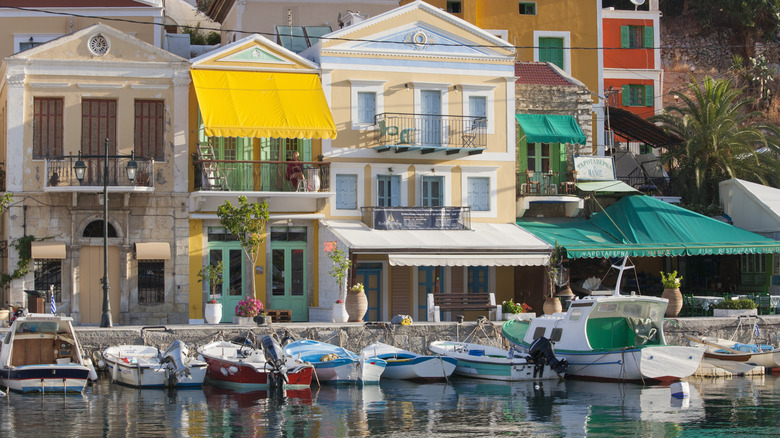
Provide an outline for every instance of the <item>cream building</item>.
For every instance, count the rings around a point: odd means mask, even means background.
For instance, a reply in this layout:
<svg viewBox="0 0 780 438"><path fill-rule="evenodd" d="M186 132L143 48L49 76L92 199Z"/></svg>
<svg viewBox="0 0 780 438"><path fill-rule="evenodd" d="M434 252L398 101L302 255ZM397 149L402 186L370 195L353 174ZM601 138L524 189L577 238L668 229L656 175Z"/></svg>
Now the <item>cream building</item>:
<svg viewBox="0 0 780 438"><path fill-rule="evenodd" d="M96 24L5 58L0 71L0 161L5 162L5 189L13 195L13 204L3 219L2 238L11 242L3 262L4 271L14 277L4 293L3 304L16 306L25 304L25 290L53 290L58 312L71 315L78 324L103 323L104 227L103 190L107 186L107 261L112 322L123 324L159 324L187 322L188 294L187 255L188 248L187 189L188 90L189 86L188 61L104 24ZM132 182L125 171L133 160L138 170ZM80 161L85 167L84 179L79 180L74 169ZM150 25L147 40L156 41L156 27ZM105 154L109 154L107 179L103 167ZM70 29L57 27L63 34ZM29 265L29 272L18 269Z"/></svg>

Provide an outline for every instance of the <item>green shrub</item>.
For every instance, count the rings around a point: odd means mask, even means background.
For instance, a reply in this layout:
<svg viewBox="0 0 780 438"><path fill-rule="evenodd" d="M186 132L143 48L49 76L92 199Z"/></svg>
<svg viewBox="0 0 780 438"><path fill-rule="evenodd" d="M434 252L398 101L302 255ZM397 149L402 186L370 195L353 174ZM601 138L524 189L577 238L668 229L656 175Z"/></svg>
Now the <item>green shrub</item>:
<svg viewBox="0 0 780 438"><path fill-rule="evenodd" d="M213 31L211 32L210 32L206 35L205 40L206 45L212 45L219 44L221 41L221 37L219 33Z"/></svg>
<svg viewBox="0 0 780 438"><path fill-rule="evenodd" d="M756 303L752 300L747 298L743 298L735 300L729 299L725 299L714 306L714 308L719 309L736 309L740 310L747 309L756 309L757 307Z"/></svg>

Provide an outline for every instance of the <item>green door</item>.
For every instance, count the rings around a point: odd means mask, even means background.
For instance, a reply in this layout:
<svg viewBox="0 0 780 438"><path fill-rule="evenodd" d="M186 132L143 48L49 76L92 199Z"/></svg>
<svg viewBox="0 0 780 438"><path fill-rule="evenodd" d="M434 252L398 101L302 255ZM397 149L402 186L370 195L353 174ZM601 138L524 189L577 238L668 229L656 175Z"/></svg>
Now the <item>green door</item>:
<svg viewBox="0 0 780 438"><path fill-rule="evenodd" d="M220 261L223 263L221 293L221 298L217 300L222 303L222 307L223 313L221 322L232 322L235 312L235 308L240 300L245 296L243 275L245 258L239 242L209 242L209 261L211 265L216 266Z"/></svg>
<svg viewBox="0 0 780 438"><path fill-rule="evenodd" d="M300 227L271 227L271 257L270 264L272 275L271 294L267 308L278 310L290 310L292 321L308 321L307 278L307 251L306 228Z"/></svg>

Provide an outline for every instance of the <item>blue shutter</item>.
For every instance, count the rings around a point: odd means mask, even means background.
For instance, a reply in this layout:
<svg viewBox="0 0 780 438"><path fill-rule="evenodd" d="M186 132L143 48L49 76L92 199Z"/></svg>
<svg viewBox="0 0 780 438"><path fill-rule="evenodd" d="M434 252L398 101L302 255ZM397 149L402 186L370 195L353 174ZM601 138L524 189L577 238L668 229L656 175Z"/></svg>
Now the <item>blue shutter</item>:
<svg viewBox="0 0 780 438"><path fill-rule="evenodd" d="M396 207L401 205L400 198L400 175L392 175L390 178L390 206Z"/></svg>
<svg viewBox="0 0 780 438"><path fill-rule="evenodd" d="M489 178L483 177L469 177L467 185L467 200L469 205L473 211L490 211L489 202Z"/></svg>
<svg viewBox="0 0 780 438"><path fill-rule="evenodd" d="M622 107L626 107L630 106L630 85L622 85Z"/></svg>
<svg viewBox="0 0 780 438"><path fill-rule="evenodd" d="M352 210L357 209L357 175L351 174L340 174L336 176L336 209L347 209Z"/></svg>

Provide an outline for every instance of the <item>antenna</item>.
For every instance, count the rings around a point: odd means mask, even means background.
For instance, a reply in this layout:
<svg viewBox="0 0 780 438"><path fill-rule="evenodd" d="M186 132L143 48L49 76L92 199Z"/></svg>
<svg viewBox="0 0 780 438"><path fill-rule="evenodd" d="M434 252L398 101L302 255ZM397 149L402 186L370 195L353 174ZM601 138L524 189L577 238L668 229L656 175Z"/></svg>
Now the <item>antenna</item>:
<svg viewBox="0 0 780 438"><path fill-rule="evenodd" d="M635 10L637 10L639 6L645 3L645 0L630 0L635 6Z"/></svg>

